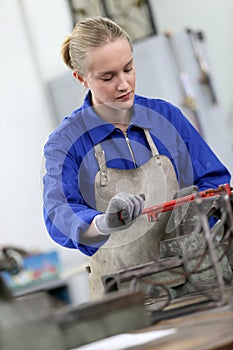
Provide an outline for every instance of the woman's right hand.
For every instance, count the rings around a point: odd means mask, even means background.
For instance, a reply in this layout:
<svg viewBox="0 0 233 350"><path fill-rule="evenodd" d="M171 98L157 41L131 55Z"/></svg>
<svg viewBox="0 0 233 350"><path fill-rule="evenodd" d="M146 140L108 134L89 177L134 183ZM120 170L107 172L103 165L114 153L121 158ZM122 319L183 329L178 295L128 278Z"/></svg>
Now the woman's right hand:
<svg viewBox="0 0 233 350"><path fill-rule="evenodd" d="M94 218L94 224L98 232L103 235L109 235L114 232L128 228L133 222L142 212L144 205L145 195L136 195L130 194L126 192L121 192L112 197L108 205L106 212L102 214L98 215Z"/></svg>

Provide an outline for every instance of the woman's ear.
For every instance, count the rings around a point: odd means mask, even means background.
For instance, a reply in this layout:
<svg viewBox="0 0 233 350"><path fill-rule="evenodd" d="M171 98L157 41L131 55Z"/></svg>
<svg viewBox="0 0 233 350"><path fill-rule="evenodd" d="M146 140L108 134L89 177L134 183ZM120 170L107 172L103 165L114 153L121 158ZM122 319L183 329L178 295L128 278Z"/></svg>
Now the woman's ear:
<svg viewBox="0 0 233 350"><path fill-rule="evenodd" d="M83 86L87 88L88 86L87 82L86 81L83 77L79 75L77 71L74 71L73 73L73 77L80 82Z"/></svg>

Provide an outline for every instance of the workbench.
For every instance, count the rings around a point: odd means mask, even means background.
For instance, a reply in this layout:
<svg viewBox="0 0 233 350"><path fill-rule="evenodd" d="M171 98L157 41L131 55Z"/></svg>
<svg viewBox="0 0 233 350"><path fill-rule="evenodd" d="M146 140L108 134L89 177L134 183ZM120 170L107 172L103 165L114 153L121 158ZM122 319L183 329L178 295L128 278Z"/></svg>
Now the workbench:
<svg viewBox="0 0 233 350"><path fill-rule="evenodd" d="M137 349L150 350L154 349L159 350L200 350L215 349L228 350L233 349L233 309L229 309L229 307L220 307L222 308L212 309L169 320L163 321L147 330L158 330L171 328L176 329L175 333L144 345Z"/></svg>
<svg viewBox="0 0 233 350"><path fill-rule="evenodd" d="M105 349L113 350L117 349L138 350L208 350L212 349L231 350L233 349L233 307L231 304L231 300L229 299L230 303L222 306L210 308L205 310L193 312L189 314L156 322L154 325L130 333L130 335L134 334L136 337L141 334L143 338L147 333L148 335L161 331L171 331L171 334L162 337L145 343L140 345L135 345L128 347L108 347L102 339L104 345L101 348L101 341L99 341L99 347L95 347L96 343L88 344L85 346L78 347L77 350L92 349ZM182 306L188 302L189 304L196 303L200 298L196 296L177 302L173 307ZM112 338L112 344L114 341L120 341L119 335L114 336L109 338L109 341ZM233 298L232 297L227 290L229 298ZM153 304L150 308L153 308Z"/></svg>

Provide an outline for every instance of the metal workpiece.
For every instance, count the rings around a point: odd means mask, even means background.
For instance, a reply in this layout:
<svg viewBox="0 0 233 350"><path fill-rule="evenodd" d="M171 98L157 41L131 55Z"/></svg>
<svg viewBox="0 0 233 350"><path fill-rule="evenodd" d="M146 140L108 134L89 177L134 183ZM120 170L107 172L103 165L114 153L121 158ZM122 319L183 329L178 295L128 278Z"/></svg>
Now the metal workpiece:
<svg viewBox="0 0 233 350"><path fill-rule="evenodd" d="M162 304L162 308L168 305L171 300L195 293L205 296L206 301L210 301L220 305L225 304L224 293L225 287L230 285L233 277L232 270L232 262L229 258L233 254L232 246L233 232L232 201L231 188L228 186L221 186L213 191L209 190L207 192L189 196L189 202L187 202L187 197L179 198L177 203L173 203L173 208L169 206L172 211L167 227L167 231L160 243L160 254L159 258L149 263L131 268L121 270L113 274L103 276L102 280L106 293L124 288L139 289L143 290L145 294L145 300L151 298L153 304L164 298L168 301ZM161 209L163 207L160 205L144 210L146 215L151 210ZM214 289L217 291L213 300L210 292ZM215 224L211 226L209 222L210 217L214 218ZM166 209L166 202L164 206Z"/></svg>

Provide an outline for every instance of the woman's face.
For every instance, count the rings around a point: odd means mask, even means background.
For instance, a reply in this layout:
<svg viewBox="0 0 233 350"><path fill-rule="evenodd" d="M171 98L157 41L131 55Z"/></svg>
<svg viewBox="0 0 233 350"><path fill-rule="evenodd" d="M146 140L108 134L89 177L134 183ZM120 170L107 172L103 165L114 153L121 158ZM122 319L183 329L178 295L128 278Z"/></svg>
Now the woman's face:
<svg viewBox="0 0 233 350"><path fill-rule="evenodd" d="M92 102L94 106L97 105L103 104L115 110L127 110L132 107L134 101L135 85L135 70L133 61L133 57L130 45L126 39L120 39L107 44L102 47L94 49L88 56L89 73L88 74L84 81L85 86L91 90L92 94Z"/></svg>

